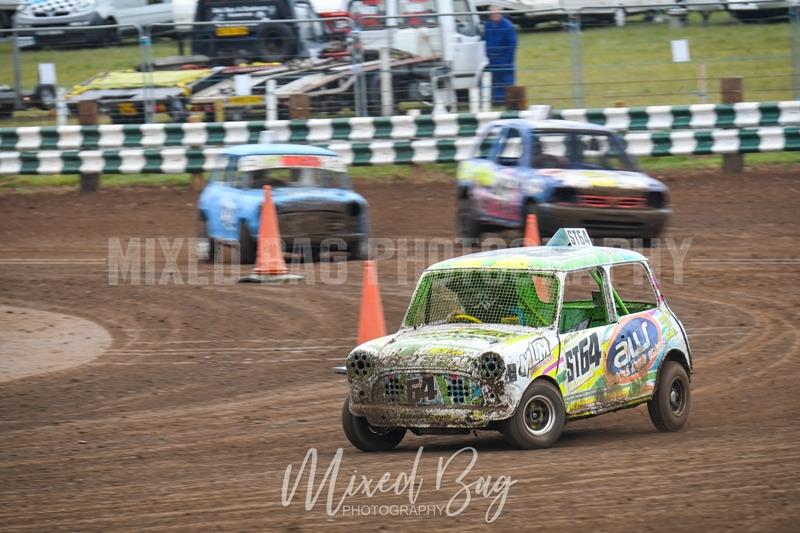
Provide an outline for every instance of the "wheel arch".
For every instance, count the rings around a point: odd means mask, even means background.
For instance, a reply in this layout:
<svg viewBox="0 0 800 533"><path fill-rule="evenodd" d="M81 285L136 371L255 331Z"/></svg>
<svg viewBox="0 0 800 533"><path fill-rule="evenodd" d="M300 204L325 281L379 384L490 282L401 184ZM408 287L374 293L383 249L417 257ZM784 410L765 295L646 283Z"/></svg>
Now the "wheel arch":
<svg viewBox="0 0 800 533"><path fill-rule="evenodd" d="M566 403L564 399L564 390L557 380L551 376L547 375L540 375L535 377L528 386L528 388L532 386L535 382L540 381L544 381L548 382L554 386L558 390L561 395L562 399L562 403L564 407L566 413Z"/></svg>
<svg viewBox="0 0 800 533"><path fill-rule="evenodd" d="M658 383L658 379L666 362L671 361L677 362L683 366L687 373L690 381L693 373L691 362L688 356L682 351L678 349L672 349L666 354L659 367L656 379L656 383Z"/></svg>

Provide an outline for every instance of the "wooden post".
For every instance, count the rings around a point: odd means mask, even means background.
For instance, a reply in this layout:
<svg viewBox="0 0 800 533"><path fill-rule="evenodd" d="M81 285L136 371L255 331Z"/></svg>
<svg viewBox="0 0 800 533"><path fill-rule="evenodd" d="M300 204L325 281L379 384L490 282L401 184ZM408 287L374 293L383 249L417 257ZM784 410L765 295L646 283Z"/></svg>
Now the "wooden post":
<svg viewBox="0 0 800 533"><path fill-rule="evenodd" d="M521 111L527 109L526 98L526 90L524 86L510 86L506 88L506 108L510 111Z"/></svg>
<svg viewBox="0 0 800 533"><path fill-rule="evenodd" d="M721 99L722 103L737 103L743 101L743 77L731 77L729 78L721 78L720 83ZM723 154L722 171L725 173L741 174L744 169L744 154L740 153L733 154Z"/></svg>
<svg viewBox="0 0 800 533"><path fill-rule="evenodd" d="M195 172L191 174L191 186L194 191L201 191L205 188L206 182L203 172Z"/></svg>
<svg viewBox="0 0 800 533"><path fill-rule="evenodd" d="M222 99L214 100L214 122L225 122L225 101Z"/></svg>
<svg viewBox="0 0 800 533"><path fill-rule="evenodd" d="M96 101L85 100L79 102L78 109L79 125L98 125L98 107ZM80 173L80 193L97 192L99 189L100 173Z"/></svg>
<svg viewBox="0 0 800 533"><path fill-rule="evenodd" d="M308 119L311 115L310 97L306 94L299 93L297 94L290 94L289 105L289 115L290 119Z"/></svg>

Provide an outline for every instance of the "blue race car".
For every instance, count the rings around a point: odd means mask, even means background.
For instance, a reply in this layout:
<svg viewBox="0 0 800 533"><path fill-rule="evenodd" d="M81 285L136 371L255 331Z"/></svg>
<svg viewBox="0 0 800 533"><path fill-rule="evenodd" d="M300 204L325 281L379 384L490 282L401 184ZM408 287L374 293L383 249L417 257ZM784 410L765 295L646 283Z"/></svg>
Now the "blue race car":
<svg viewBox="0 0 800 533"><path fill-rule="evenodd" d="M542 236L551 236L559 227L585 227L593 237L643 238L646 244L661 233L671 212L668 206L668 189L663 183L639 171L632 157L626 153L624 140L610 128L572 121L510 119L490 122L480 135L473 156L460 164L458 171L458 229L461 237L470 240L479 239L482 233L505 229L523 229L528 214L536 214Z"/></svg>
<svg viewBox="0 0 800 533"><path fill-rule="evenodd" d="M213 261L218 244L238 246L242 264L255 262L264 186L270 184L282 239L287 251L301 253L307 258L309 251L312 259L318 259L321 251L346 251L350 259L365 259L367 255L368 223L366 199L352 191L345 163L335 152L312 146L284 144L252 144L227 148L221 154L225 161L224 167L212 173L209 183L200 195L198 206L199 226L198 257Z"/></svg>

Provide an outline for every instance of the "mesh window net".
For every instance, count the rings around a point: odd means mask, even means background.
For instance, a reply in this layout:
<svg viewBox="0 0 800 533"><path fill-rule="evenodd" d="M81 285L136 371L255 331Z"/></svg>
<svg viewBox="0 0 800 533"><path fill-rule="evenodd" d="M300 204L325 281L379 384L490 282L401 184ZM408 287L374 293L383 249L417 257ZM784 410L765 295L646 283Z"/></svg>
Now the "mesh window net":
<svg viewBox="0 0 800 533"><path fill-rule="evenodd" d="M517 270L456 269L429 272L425 274L419 284L406 315L404 325L408 327L462 323L516 325L532 327L546 327L552 325L557 314L559 291L559 283L555 274Z"/></svg>

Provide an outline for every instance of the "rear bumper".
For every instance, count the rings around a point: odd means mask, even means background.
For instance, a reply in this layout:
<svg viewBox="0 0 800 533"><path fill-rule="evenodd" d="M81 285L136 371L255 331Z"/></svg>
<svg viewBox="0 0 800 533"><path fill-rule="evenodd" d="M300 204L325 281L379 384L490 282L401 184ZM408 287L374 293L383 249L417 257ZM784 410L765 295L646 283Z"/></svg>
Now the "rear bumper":
<svg viewBox="0 0 800 533"><path fill-rule="evenodd" d="M293 248L302 249L306 244L316 248L323 247L328 247L332 251L337 251L342 243L349 245L363 239L369 237L367 233L352 232L348 233L321 235L281 235L286 245L286 250L291 252Z"/></svg>
<svg viewBox="0 0 800 533"><path fill-rule="evenodd" d="M537 215L540 233L546 236L550 236L561 227L584 227L591 236L598 237L643 238L653 238L659 236L665 227L671 213L671 209L601 209L545 203L537 205Z"/></svg>
<svg viewBox="0 0 800 533"><path fill-rule="evenodd" d="M105 23L98 12L89 12L79 14L54 17L27 17L17 14L15 18L15 27L22 29L20 36L34 37L36 44L61 44L94 43L102 41L108 30L97 29L92 27ZM55 27L65 27L71 25L74 29L65 30L51 29Z"/></svg>

